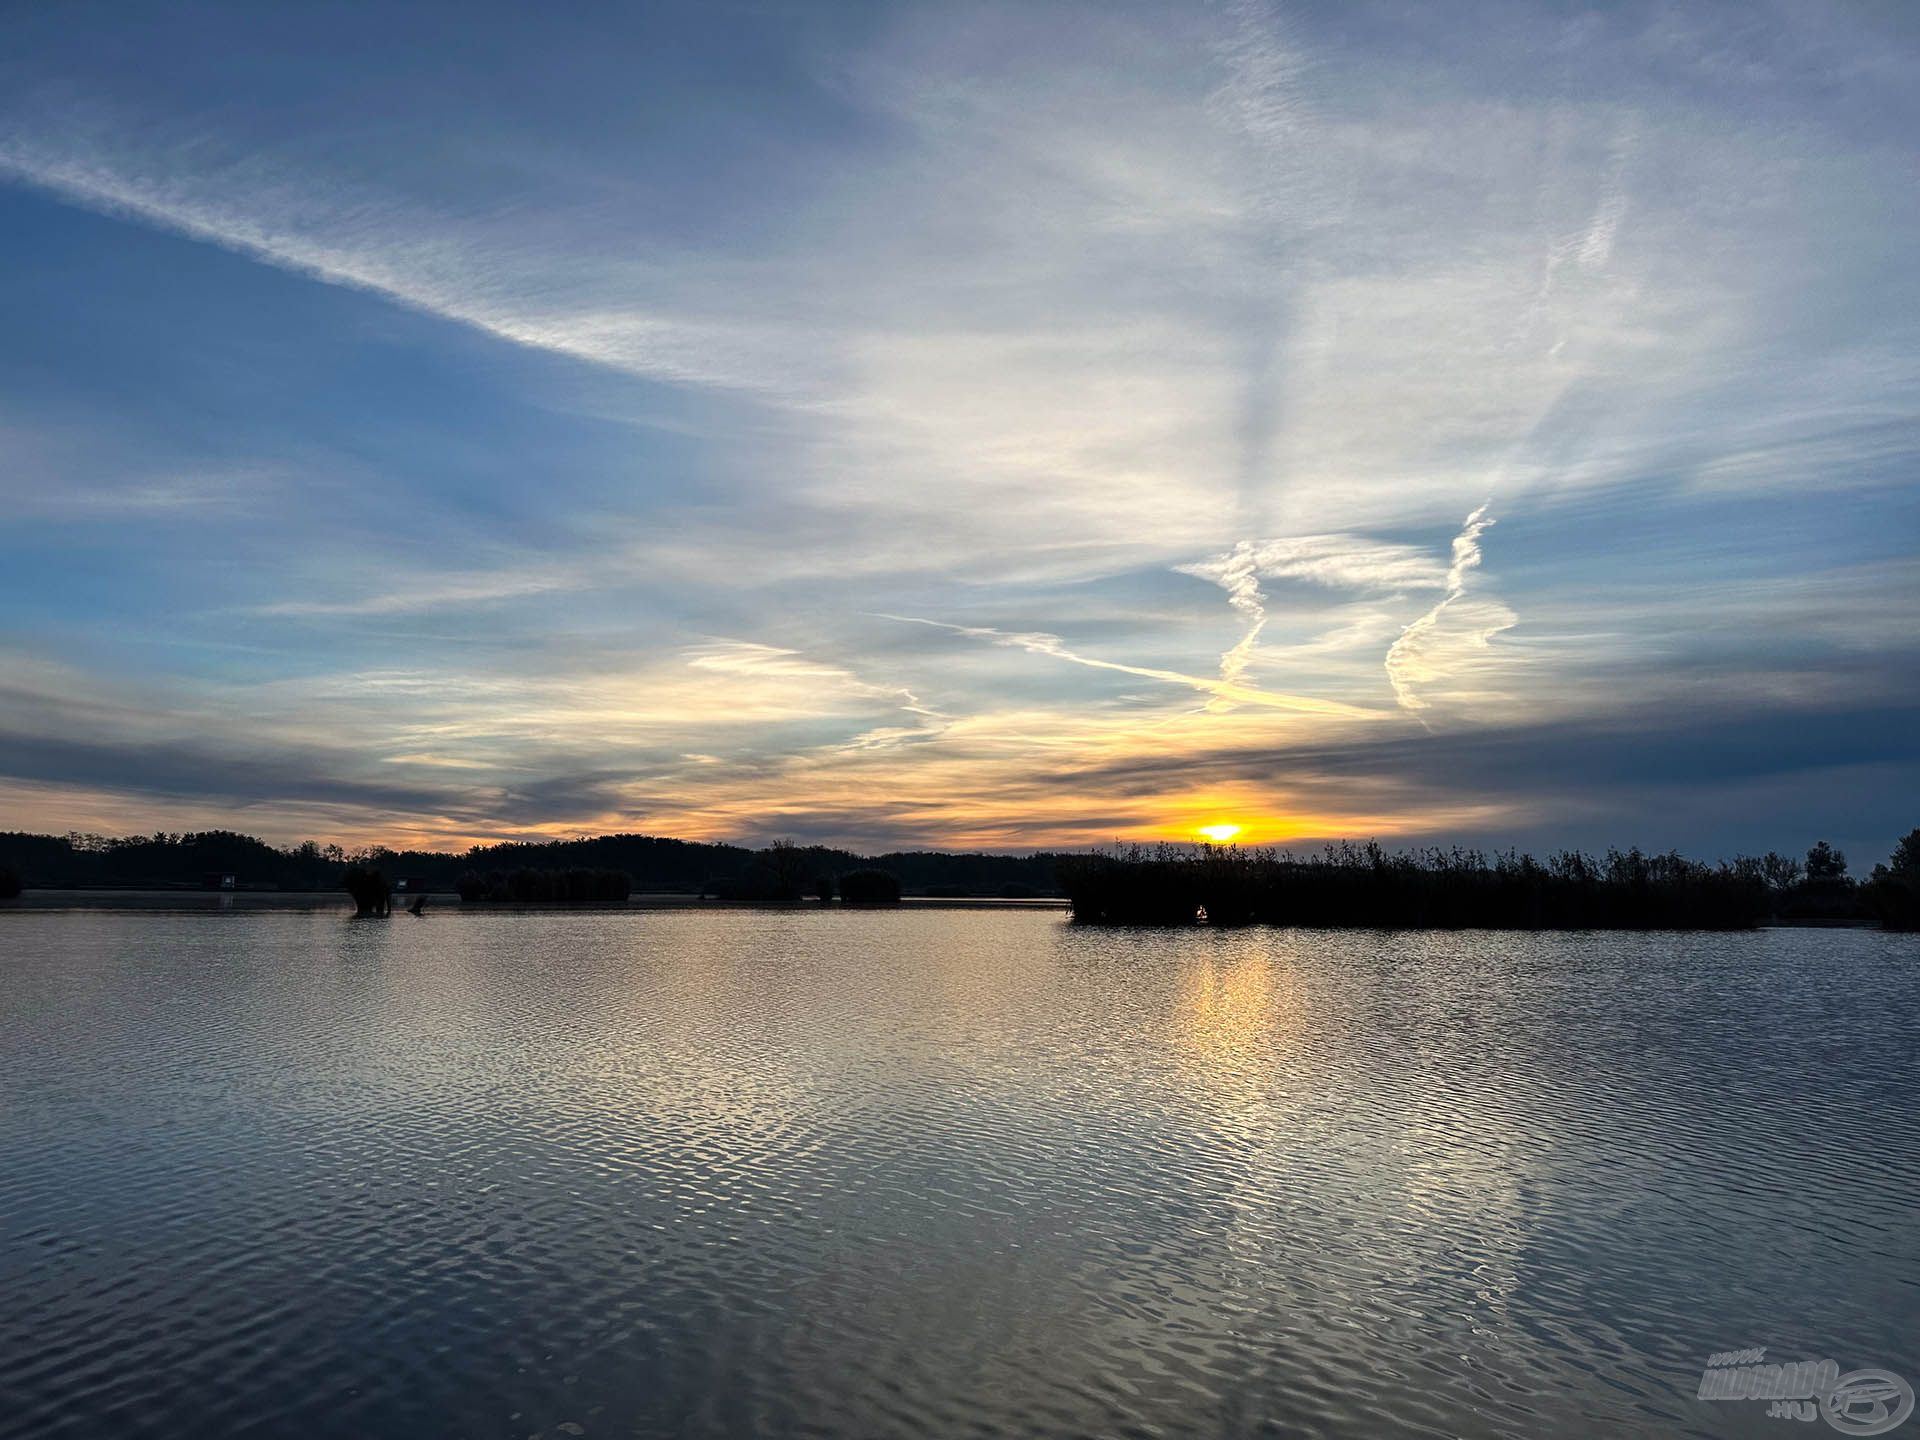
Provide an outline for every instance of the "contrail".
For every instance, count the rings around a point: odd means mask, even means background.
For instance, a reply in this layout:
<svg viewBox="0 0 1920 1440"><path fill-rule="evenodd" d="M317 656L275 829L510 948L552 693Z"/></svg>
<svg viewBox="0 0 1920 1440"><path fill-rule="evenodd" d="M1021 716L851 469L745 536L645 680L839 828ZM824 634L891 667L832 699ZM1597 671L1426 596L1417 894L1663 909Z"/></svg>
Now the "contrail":
<svg viewBox="0 0 1920 1440"><path fill-rule="evenodd" d="M1229 605L1245 619L1247 627L1240 639L1221 656L1221 682L1244 686L1255 648L1269 619L1262 578L1292 578L1331 588L1350 588L1379 593L1415 589L1447 590L1447 572L1430 553L1405 545L1338 533L1240 541L1230 550L1195 563L1175 567L1177 572L1202 578L1225 589Z"/></svg>
<svg viewBox="0 0 1920 1440"><path fill-rule="evenodd" d="M1251 542L1243 540L1237 543L1212 578L1226 590L1229 605L1247 619L1248 627L1241 639L1220 658L1220 681L1230 685L1241 685L1247 672L1250 654L1267 621L1264 596L1259 583L1259 553Z"/></svg>
<svg viewBox="0 0 1920 1440"><path fill-rule="evenodd" d="M1431 609L1406 627L1387 653L1384 664L1401 708L1415 714L1429 707L1414 691L1414 681L1432 678L1431 672L1419 662L1421 640L1436 628L1444 611L1465 592L1467 573L1481 564L1482 554L1479 541L1486 528L1495 522L1488 515L1490 499L1470 514L1452 544L1444 595Z"/></svg>
<svg viewBox="0 0 1920 1440"><path fill-rule="evenodd" d="M1067 647L1061 637L1044 632L1007 632L987 627L966 626L917 617L881 614L878 618L929 626L1097 669L1113 671L1185 687L1235 703L1255 704L1308 713L1359 719L1378 718L1379 712L1334 701L1268 691L1233 682L1151 667L1143 667L1081 655Z"/></svg>

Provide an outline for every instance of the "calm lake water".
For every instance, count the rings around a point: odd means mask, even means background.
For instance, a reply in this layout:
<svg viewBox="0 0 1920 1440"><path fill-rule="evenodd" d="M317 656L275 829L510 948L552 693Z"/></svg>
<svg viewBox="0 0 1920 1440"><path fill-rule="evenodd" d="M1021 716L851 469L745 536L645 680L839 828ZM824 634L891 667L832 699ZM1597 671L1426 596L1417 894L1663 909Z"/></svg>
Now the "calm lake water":
<svg viewBox="0 0 1920 1440"><path fill-rule="evenodd" d="M42 1436L834 1435L839 1436L1830 1434L1765 1419L1766 1404L1695 1399L1707 1354L1744 1346L1920 1378L1920 940L1851 930L1696 936L1087 931L1038 911L477 913L354 923L339 913L0 912L0 1433Z"/></svg>

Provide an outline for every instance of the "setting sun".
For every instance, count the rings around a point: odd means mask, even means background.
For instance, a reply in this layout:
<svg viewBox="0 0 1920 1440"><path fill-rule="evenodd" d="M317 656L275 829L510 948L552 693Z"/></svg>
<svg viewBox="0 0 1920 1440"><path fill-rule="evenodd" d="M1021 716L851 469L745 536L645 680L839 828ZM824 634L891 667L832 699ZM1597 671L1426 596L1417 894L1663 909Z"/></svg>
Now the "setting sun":
<svg viewBox="0 0 1920 1440"><path fill-rule="evenodd" d="M1218 823L1200 827L1196 832L1208 842L1214 844L1229 844L1241 833L1242 826L1229 823Z"/></svg>

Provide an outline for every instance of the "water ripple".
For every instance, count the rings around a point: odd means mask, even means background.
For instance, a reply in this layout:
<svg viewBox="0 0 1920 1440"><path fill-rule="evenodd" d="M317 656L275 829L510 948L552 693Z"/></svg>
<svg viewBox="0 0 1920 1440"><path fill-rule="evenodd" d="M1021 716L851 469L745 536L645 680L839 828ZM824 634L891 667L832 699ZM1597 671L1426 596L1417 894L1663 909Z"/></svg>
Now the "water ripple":
<svg viewBox="0 0 1920 1440"><path fill-rule="evenodd" d="M1861 931L1682 936L1085 931L1034 912L466 914L380 925L266 910L220 914L14 913L0 921L0 1433L28 1435L1539 1436L1767 1433L1760 1406L1693 1398L1708 1353L1747 1345L1920 1376L1916 943Z"/></svg>

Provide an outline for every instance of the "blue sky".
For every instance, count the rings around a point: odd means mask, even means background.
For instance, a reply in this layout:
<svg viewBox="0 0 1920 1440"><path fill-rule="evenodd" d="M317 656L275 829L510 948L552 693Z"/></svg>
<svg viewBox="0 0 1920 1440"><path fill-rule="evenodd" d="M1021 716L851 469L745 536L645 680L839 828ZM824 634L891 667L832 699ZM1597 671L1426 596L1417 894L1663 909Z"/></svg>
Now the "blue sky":
<svg viewBox="0 0 1920 1440"><path fill-rule="evenodd" d="M1869 861L1920 820L1919 281L1920 18L1901 5L722 5L629 7L121 4L0 10L0 827L126 831L228 825L273 837L436 843L628 829L703 838L1016 848L1244 825L1246 838L1678 845L1709 855L1834 839Z"/></svg>

